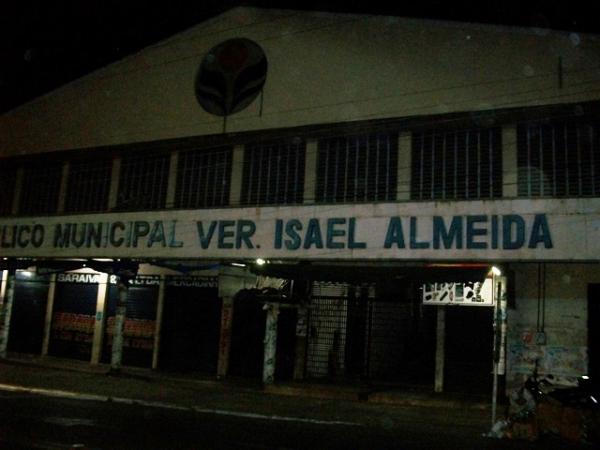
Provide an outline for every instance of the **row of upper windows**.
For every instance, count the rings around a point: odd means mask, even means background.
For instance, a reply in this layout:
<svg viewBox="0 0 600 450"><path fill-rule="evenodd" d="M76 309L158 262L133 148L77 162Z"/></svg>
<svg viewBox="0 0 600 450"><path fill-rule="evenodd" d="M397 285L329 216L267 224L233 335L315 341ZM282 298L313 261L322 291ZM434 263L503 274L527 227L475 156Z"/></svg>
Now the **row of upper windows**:
<svg viewBox="0 0 600 450"><path fill-rule="evenodd" d="M175 160L169 153L147 155L125 155L116 160L108 157L71 161L66 165L61 161L24 164L19 178L16 166L4 163L0 169L0 214L33 215L37 214L148 210L167 208L203 208L221 206L381 201L446 199L451 200L500 198L503 194L503 153L502 132L500 128L431 132L415 132L411 134L410 167L402 167L409 158L399 158L398 133L387 133L320 139L317 145L314 184L309 191L314 198L305 197L306 162L306 144L303 140L246 145L241 168L233 168L233 148L179 151ZM516 192L521 197L551 196L595 196L600 194L600 155L594 155L600 144L600 131L597 122L526 124L517 126L516 142L503 145L517 149ZM239 198L232 198L232 173L240 173ZM175 191L169 194L169 176ZM118 174L118 183L111 182L113 174ZM398 179L403 175L411 180Z"/></svg>

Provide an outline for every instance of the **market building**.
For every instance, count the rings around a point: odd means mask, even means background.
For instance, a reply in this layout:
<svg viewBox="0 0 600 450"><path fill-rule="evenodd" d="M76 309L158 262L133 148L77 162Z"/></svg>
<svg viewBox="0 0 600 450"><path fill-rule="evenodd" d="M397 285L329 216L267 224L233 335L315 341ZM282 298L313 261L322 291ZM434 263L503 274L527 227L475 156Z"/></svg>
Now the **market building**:
<svg viewBox="0 0 600 450"><path fill-rule="evenodd" d="M428 385L437 390L492 389L492 368L511 386L534 370L569 379L588 373L598 376L598 335L594 325L600 318L600 66L600 37L553 31L376 16L236 8L51 92L0 117L0 255L2 261L0 354L14 352L82 359L94 364L111 361L111 352L122 349L122 364L173 370L261 377L266 381L292 379L364 380Z"/></svg>

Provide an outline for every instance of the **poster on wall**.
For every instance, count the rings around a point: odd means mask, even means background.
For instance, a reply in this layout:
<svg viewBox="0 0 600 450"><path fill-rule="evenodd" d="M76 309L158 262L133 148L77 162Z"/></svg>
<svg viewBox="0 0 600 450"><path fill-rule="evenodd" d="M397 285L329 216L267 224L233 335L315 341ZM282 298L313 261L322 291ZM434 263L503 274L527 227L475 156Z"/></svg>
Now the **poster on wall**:
<svg viewBox="0 0 600 450"><path fill-rule="evenodd" d="M424 305L451 305L474 306L494 306L493 285L492 278L486 278L484 282L448 283L427 283L422 286L422 300Z"/></svg>

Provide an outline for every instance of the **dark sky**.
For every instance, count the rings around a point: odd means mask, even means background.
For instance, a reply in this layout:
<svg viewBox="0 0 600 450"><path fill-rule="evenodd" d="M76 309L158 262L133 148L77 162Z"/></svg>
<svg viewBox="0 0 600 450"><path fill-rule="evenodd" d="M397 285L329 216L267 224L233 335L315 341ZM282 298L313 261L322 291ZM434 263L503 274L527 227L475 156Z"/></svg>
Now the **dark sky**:
<svg viewBox="0 0 600 450"><path fill-rule="evenodd" d="M196 0L178 1L148 0L144 2L121 0L4 0L0 8L0 112L5 111L148 45L167 37L238 5L390 15L550 28L570 31L600 33L600 22L595 1L549 0L528 1L502 0L460 3L440 0L389 1L370 0L350 6L351 0L308 1L289 0L278 2L268 1Z"/></svg>

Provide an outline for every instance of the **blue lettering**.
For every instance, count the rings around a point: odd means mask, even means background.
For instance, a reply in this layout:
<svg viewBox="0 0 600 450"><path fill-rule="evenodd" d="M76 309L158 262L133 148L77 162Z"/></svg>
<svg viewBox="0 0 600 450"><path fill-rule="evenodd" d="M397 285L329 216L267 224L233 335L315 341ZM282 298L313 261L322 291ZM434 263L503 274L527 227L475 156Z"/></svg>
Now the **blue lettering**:
<svg viewBox="0 0 600 450"><path fill-rule="evenodd" d="M523 218L518 215L510 214L512 215L506 215L502 217L503 225L503 249L510 250L518 249L522 247L525 241L525 223ZM513 224L514 226L514 235L513 232Z"/></svg>
<svg viewBox="0 0 600 450"><path fill-rule="evenodd" d="M147 244L148 247L152 247L156 243L160 243L164 247L166 247L166 239L164 230L164 226L162 221L155 221L154 225L150 233Z"/></svg>
<svg viewBox="0 0 600 450"><path fill-rule="evenodd" d="M349 219L348 242L348 249L363 249L367 247L365 242L355 242L356 224L356 218L351 218Z"/></svg>
<svg viewBox="0 0 600 450"><path fill-rule="evenodd" d="M401 218L399 217L391 217L389 222L385 240L384 244L384 248L389 249L395 244L398 248L405 248L405 243L402 225Z"/></svg>
<svg viewBox="0 0 600 450"><path fill-rule="evenodd" d="M417 225L418 227L417 217L412 216L410 219L410 249L426 249L430 247L430 242L417 242Z"/></svg>
<svg viewBox="0 0 600 450"><path fill-rule="evenodd" d="M282 238L283 224L283 220L279 219L276 219L275 224L274 250L275 249L281 249L282 247Z"/></svg>
<svg viewBox="0 0 600 450"><path fill-rule="evenodd" d="M551 237L549 228L545 214L537 214L535 215L528 247L531 248L536 248L539 243L543 243L545 248L553 248L553 243Z"/></svg>
<svg viewBox="0 0 600 450"><path fill-rule="evenodd" d="M218 248L223 249L231 249L235 245L231 242L225 242L225 239L230 238L234 236L234 232L227 230L235 225L235 221L219 221L218 240Z"/></svg>
<svg viewBox="0 0 600 450"><path fill-rule="evenodd" d="M206 249L209 247L211 241L215 231L217 223L216 221L211 221L209 228L206 234L205 234L202 221L197 221L197 230L200 244L201 248Z"/></svg>
<svg viewBox="0 0 600 450"><path fill-rule="evenodd" d="M177 220L172 220L171 223L169 234L169 247L172 248L178 248L183 247L183 242L181 241L176 240L176 226Z"/></svg>
<svg viewBox="0 0 600 450"><path fill-rule="evenodd" d="M250 239L254 234L256 230L256 226L254 222L249 220L239 220L237 223L236 237L236 241L235 248L238 249L242 247L242 242L250 249L254 248L254 246Z"/></svg>
<svg viewBox="0 0 600 450"><path fill-rule="evenodd" d="M286 235L292 239L286 239L285 242L286 249L291 250L296 250L300 248L302 241L300 236L296 230L302 230L302 223L296 219L292 219L286 223L285 230Z"/></svg>
<svg viewBox="0 0 600 450"><path fill-rule="evenodd" d="M439 216L433 216L433 249L440 249L440 241L442 241L445 249L453 248L453 241L457 242L455 248L459 249L463 249L463 223L462 216L454 216L452 219L449 231L446 227L443 217Z"/></svg>
<svg viewBox="0 0 600 450"><path fill-rule="evenodd" d="M150 231L150 227L148 221L135 221L133 229L132 247L137 247L139 238L144 237L148 235Z"/></svg>
<svg viewBox="0 0 600 450"><path fill-rule="evenodd" d="M478 242L474 240L478 236L487 236L487 228L476 228L476 224L486 222L488 217L485 215L471 215L467 217L467 249L487 249L487 242Z"/></svg>
<svg viewBox="0 0 600 450"><path fill-rule="evenodd" d="M318 218L316 219L314 218L309 220L303 248L308 249L313 245L317 248L322 249L323 247L323 241Z"/></svg>
<svg viewBox="0 0 600 450"><path fill-rule="evenodd" d="M327 220L327 229L326 248L333 249L344 249L344 242L335 242L333 238L345 236L345 230L335 228L336 225L343 225L347 222L345 218L331 218Z"/></svg>

